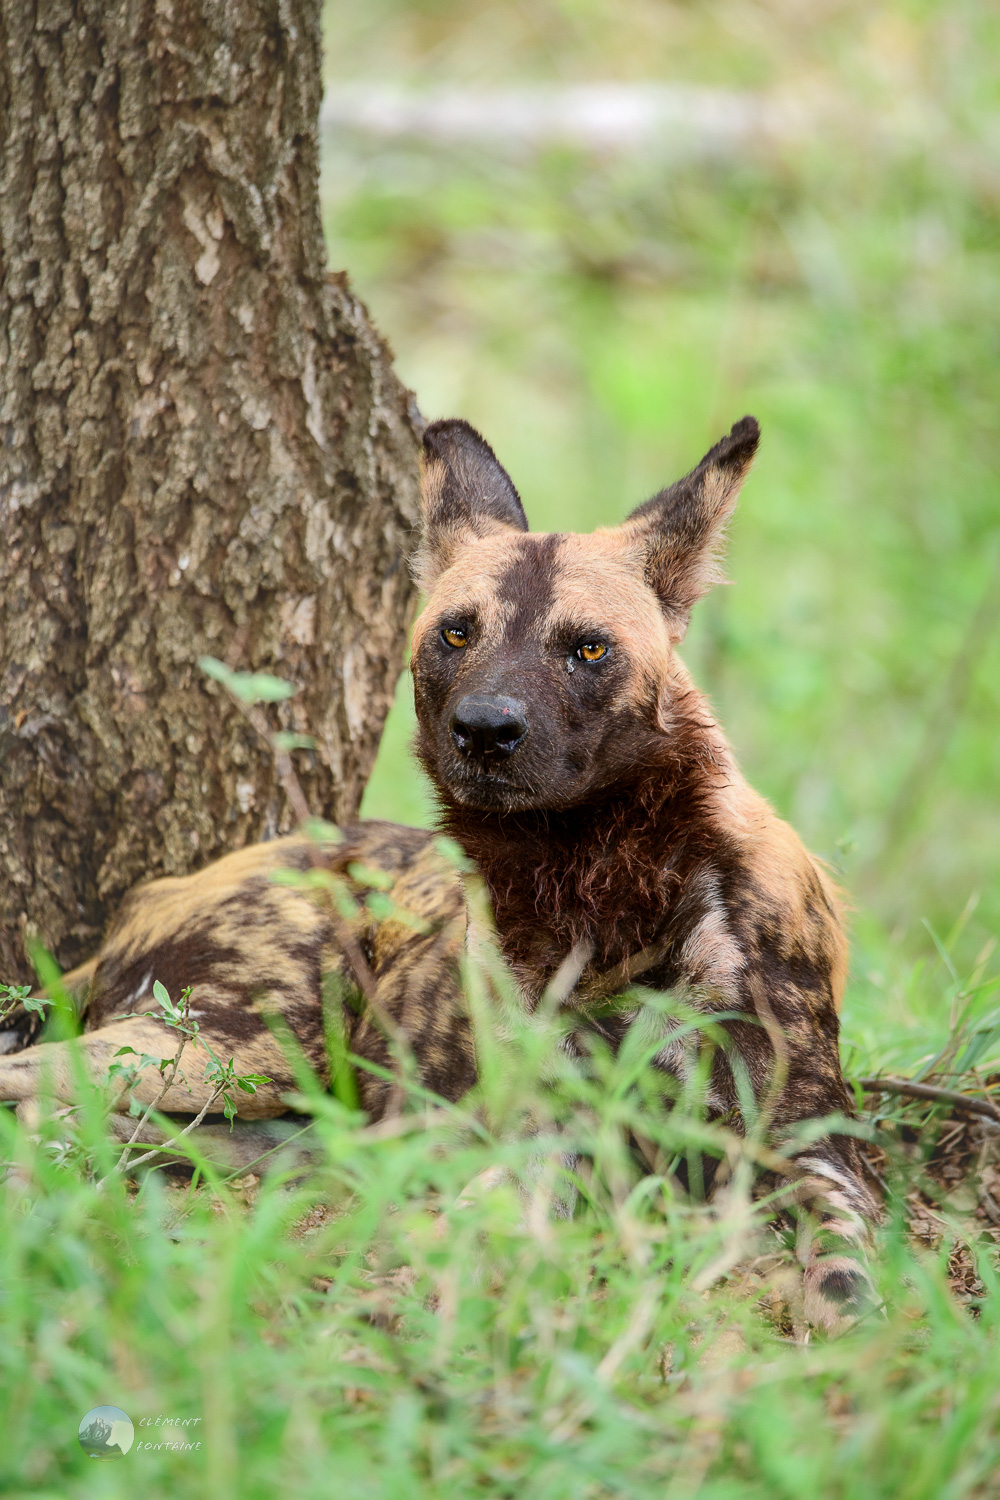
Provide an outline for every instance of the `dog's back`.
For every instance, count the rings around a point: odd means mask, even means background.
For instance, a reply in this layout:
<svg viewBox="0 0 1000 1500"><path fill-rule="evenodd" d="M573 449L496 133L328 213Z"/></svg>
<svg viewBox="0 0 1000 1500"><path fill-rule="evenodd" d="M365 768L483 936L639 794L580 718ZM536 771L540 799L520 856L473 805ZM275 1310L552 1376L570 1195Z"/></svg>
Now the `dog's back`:
<svg viewBox="0 0 1000 1500"><path fill-rule="evenodd" d="M239 850L191 876L161 879L135 889L125 900L96 959L65 978L84 1022L91 1072L100 1079L123 1045L153 1057L169 1057L178 1039L160 1019L152 984L163 984L174 1003L190 987L190 1015L211 1048L240 1074L264 1075L271 1081L238 1098L241 1118L274 1118L288 1110L284 1095L298 1087L284 1039L287 1032L320 1082L330 1084L330 1024L343 1027L343 1047L388 1073L392 1071L391 1028L398 1027L416 1054L425 1086L449 1099L459 1099L475 1079L474 1058L466 1015L458 994L458 966L466 925L462 887L456 870L436 852L434 834L372 820L343 830L335 843L295 835ZM0 1061L0 1099L29 1099L38 1092L43 1060L56 1065L50 1087L70 1098L75 1083L67 1060L51 1048L30 1047ZM197 1057L191 1056L180 1079L158 1106L166 1113L197 1113L208 1092ZM384 1077L360 1068L356 1073L360 1105L377 1119L392 1089ZM157 1092L158 1076L149 1069L132 1091L140 1103Z"/></svg>

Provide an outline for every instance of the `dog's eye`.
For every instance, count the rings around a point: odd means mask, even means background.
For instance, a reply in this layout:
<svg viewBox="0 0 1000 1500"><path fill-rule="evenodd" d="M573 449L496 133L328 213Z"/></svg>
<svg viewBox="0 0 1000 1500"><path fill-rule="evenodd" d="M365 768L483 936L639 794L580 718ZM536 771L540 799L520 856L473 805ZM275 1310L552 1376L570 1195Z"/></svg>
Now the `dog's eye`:
<svg viewBox="0 0 1000 1500"><path fill-rule="evenodd" d="M459 627L446 626L441 629L441 638L447 645L455 649L464 649L468 644L468 636L466 631Z"/></svg>
<svg viewBox="0 0 1000 1500"><path fill-rule="evenodd" d="M596 642L589 642L581 645L577 650L576 654L579 659L589 662L595 662L606 656L608 649L607 644Z"/></svg>

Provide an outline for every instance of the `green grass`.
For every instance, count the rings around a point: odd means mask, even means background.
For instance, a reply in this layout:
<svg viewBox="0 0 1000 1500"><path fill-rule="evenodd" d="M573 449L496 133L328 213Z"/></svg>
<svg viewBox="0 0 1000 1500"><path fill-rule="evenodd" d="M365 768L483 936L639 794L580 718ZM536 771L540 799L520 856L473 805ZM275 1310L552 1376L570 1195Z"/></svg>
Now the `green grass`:
<svg viewBox="0 0 1000 1500"><path fill-rule="evenodd" d="M732 534L729 587L704 603L684 648L753 781L833 865L855 901L852 974L843 1021L849 1073L954 1071L963 1086L1000 1066L994 948L1000 924L998 773L1000 450L997 422L1000 219L990 132L997 107L995 12L978 3L796 7L545 0L530 5L376 0L328 7L328 74L464 84L652 77L794 93L831 102L839 126L773 155L699 166L553 151L531 158L343 139L326 149L323 188L332 263L349 268L428 416L463 414L482 428L511 469L536 528L587 528L612 521L688 467L745 410L761 418L765 440ZM179 1187L151 1172L136 1195L115 1181L98 1193L99 1122L84 1115L83 1147L31 1146L0 1110L0 1156L21 1160L20 1174L0 1187L0 1492L16 1496L272 1497L701 1497L705 1500L984 1500L1000 1491L1000 1323L995 1241L969 1207L997 1164L973 1154L955 1180L927 1176L933 1143L953 1128L923 1106L888 1107L878 1126L892 1198L875 1268L888 1310L838 1343L802 1342L788 1250L748 1207L736 1153L733 1191L710 1207L684 1199L668 1168L697 1144L723 1150L690 1100L663 1116L634 1055L571 1068L547 1032L522 1024L504 1046L485 1028L487 1067L477 1098L386 1134L313 1095L322 1159L306 1180ZM118 1464L94 1465L75 1444L79 1417L101 1402L140 1416L200 1417L200 1453L135 1452ZM405 677L364 806L368 814L427 824L432 804L407 751L413 711ZM581 1151L575 1216L555 1217L504 1186L458 1207L465 1185L500 1161L544 1184L568 1142ZM904 1233L903 1202L922 1185L938 1216L935 1249ZM638 1111L660 1154L654 1171L626 1149L625 1130ZM971 1301L956 1290L955 1256L979 1267ZM905 140L878 129L885 116L916 123Z"/></svg>
<svg viewBox="0 0 1000 1500"><path fill-rule="evenodd" d="M488 996L475 970L469 980L483 1082L463 1104L429 1111L417 1096L391 1127L373 1127L319 1090L299 1098L320 1139L319 1159L309 1176L222 1181L213 1172L194 1190L149 1171L136 1194L115 1177L100 1191L93 1184L112 1164L93 1102L82 1106L74 1145L57 1124L35 1145L0 1111L1 1151L19 1170L0 1187L0 1388L6 1439L0 1454L0 1491L10 1496L185 1496L240 1500L274 1496L437 1497L809 1497L813 1500L937 1500L992 1495L1000 1478L1000 1304L996 1248L957 1189L931 1190L943 1237L938 1251L916 1249L903 1229L902 1199L926 1180L924 1155L937 1131L925 1124L917 1149L903 1147L905 1111L890 1111L880 1130L893 1194L875 1271L888 1308L836 1343L804 1342L792 1251L749 1200L749 1155L740 1142L704 1122L695 1084L668 1110L638 1030L614 1059L597 1047L583 1065L557 1048L561 1024L548 1015L531 1021ZM117 1463L97 1466L76 1445L77 1422L96 1403L122 1406L143 1442L165 1437L140 1418L198 1418L199 1452L136 1450ZM709 1207L685 1197L671 1172L703 1150L727 1162L728 1182ZM979 1272L975 1297L963 1304L949 1288L948 1261L957 1244ZM480 1174L501 1165L527 1185L474 1186ZM573 1186L579 1198L571 1218L552 1208ZM633 1128L647 1141L645 1164L626 1145Z"/></svg>

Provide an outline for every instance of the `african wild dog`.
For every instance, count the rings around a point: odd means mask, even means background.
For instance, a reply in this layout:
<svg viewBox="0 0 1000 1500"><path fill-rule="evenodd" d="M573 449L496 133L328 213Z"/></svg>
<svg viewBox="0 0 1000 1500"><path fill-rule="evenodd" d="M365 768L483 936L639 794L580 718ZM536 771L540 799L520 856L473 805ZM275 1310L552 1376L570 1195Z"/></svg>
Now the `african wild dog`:
<svg viewBox="0 0 1000 1500"><path fill-rule="evenodd" d="M845 978L846 950L833 887L795 835L745 783L719 727L676 654L694 604L718 578L718 545L757 447L758 424L747 416L685 478L652 498L619 526L588 534L531 534L515 487L484 440L463 421L436 422L425 434L425 511L418 577L428 601L414 629L413 662L419 754L439 794L443 825L479 867L493 902L498 938L530 1007L570 953L580 964L579 994L630 981L679 992L708 1017L718 1013L776 1136L805 1120L852 1110L839 1065L837 1009ZM358 884L358 865L374 865L395 877L394 899L426 919L423 933L360 910L353 934L371 968L373 1004L352 1022L351 1048L376 1062L389 1060L375 1010L403 1024L430 1087L455 1099L474 1078L474 1056L453 973L465 920L458 878L435 855L429 834L364 823L319 855L302 839L277 841L230 856L196 876L152 883L129 898L99 957L78 979L90 988L86 1043L99 1067L123 1041L157 1056L164 1048L159 1022L113 1019L138 1008L154 976L173 989L191 983L204 1034L242 1070L268 1073L276 1081L241 1109L245 1117L279 1115L292 1080L261 1012L280 1008L317 1071L326 1069L320 997L325 972L351 983L340 935L304 893L272 882L274 868L324 863ZM869 1282L856 1254L876 1211L851 1137L826 1137L799 1156L795 1192L821 1226L804 1247L807 1317L834 1328L870 1300ZM39 1083L40 1047L0 1060L0 1099L31 1099ZM726 1051L714 1061L710 1103L715 1116L736 1116L740 1099ZM659 1067L683 1073L687 1054L665 1023ZM363 1104L376 1116L385 1108L389 1086L366 1077ZM616 1045L630 1021L623 1016L587 1020ZM179 1113L197 1111L202 1096L177 1090L162 1108Z"/></svg>
<svg viewBox="0 0 1000 1500"><path fill-rule="evenodd" d="M515 487L484 440L463 421L436 423L426 433L425 513L419 579L428 601L413 631L413 671L421 759L439 793L445 830L457 839L486 879L504 952L530 1004L572 950L589 955L583 976L640 971L643 985L679 991L701 1010L745 1014L724 1023L760 1100L779 1078L771 1123L776 1134L807 1119L853 1112L839 1063L837 1012L846 976L846 949L835 889L794 833L747 784L713 715L676 654L695 602L719 579L718 548L758 444L758 424L747 416L686 477L640 506L623 524L591 534L531 534ZM830 1137L798 1158L810 1177L799 1185L825 1227L812 1244L806 1271L807 1308L812 1321L834 1325L842 1311L869 1300L868 1278L846 1250L862 1242L876 1210L853 1138ZM737 1087L726 1055L718 1052L710 1100L718 1116L738 1110ZM684 1069L685 1049L666 1035L657 1062L667 1071ZM618 1043L630 1019L595 1022Z"/></svg>

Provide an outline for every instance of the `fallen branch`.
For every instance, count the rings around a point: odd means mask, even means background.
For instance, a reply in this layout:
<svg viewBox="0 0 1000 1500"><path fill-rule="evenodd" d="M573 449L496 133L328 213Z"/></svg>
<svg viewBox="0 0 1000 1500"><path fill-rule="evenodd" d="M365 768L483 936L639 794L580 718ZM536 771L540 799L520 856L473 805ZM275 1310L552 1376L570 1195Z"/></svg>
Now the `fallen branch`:
<svg viewBox="0 0 1000 1500"><path fill-rule="evenodd" d="M189 1124L175 1135L127 1164L127 1168L123 1166L129 1148L124 1152L116 1165L98 1184L98 1188L102 1188L109 1179L120 1171L131 1171L136 1167L145 1163L157 1156L171 1152L178 1142L197 1128L214 1105L222 1096L228 1086L228 1081L225 1081L215 1089L199 1112Z"/></svg>
<svg viewBox="0 0 1000 1500"><path fill-rule="evenodd" d="M855 1080L865 1092L893 1094L947 1104L957 1109L964 1110L990 1120L995 1124L1000 1123L1000 1111L990 1099L978 1100L957 1091L915 1081L890 1077L875 1078L860 1078Z"/></svg>

